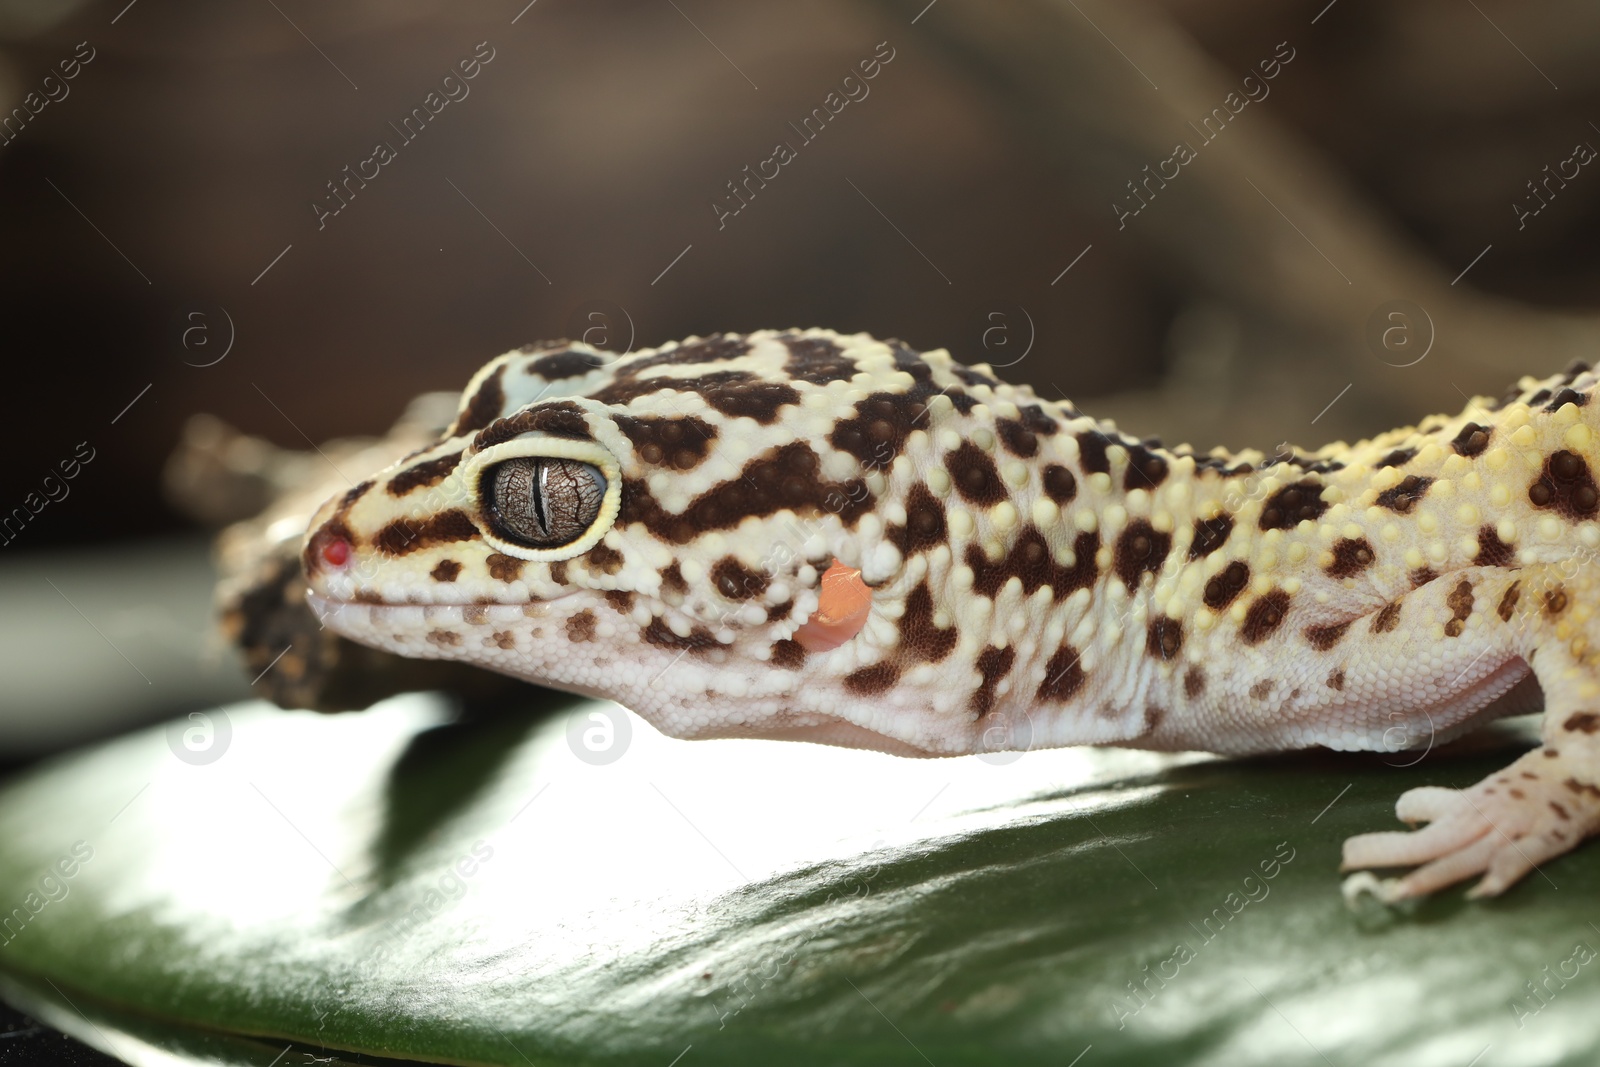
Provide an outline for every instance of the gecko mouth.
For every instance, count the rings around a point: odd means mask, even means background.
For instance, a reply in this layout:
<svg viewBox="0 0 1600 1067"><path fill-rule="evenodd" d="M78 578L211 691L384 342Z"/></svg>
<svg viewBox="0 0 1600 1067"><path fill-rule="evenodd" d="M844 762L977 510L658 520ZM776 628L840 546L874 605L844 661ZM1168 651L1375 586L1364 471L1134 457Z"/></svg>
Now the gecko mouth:
<svg viewBox="0 0 1600 1067"><path fill-rule="evenodd" d="M451 624L506 623L544 615L543 607L554 600L537 601L521 604L395 604L336 599L308 591L305 601L320 622L339 633L361 632L380 626L391 629L412 630Z"/></svg>

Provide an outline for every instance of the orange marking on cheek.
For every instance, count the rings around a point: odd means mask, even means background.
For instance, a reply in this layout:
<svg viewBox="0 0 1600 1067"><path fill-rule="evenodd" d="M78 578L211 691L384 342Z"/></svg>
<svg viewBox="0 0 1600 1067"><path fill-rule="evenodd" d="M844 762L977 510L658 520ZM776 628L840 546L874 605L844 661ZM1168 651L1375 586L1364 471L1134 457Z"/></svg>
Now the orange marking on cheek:
<svg viewBox="0 0 1600 1067"><path fill-rule="evenodd" d="M840 646L858 634L865 624L871 608L871 591L861 579L861 572L835 561L822 576L819 607L795 633L794 640L809 652L824 652Z"/></svg>

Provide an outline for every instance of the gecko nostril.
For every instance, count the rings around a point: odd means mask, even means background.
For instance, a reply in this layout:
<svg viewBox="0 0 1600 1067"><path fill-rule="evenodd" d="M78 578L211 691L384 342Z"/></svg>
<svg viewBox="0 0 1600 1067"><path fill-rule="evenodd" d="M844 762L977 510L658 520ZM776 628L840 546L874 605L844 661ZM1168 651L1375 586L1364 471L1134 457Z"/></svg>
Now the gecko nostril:
<svg viewBox="0 0 1600 1067"><path fill-rule="evenodd" d="M341 567L347 563L350 555L350 543L342 538L334 537L327 540L321 548L321 555L324 561L332 566Z"/></svg>

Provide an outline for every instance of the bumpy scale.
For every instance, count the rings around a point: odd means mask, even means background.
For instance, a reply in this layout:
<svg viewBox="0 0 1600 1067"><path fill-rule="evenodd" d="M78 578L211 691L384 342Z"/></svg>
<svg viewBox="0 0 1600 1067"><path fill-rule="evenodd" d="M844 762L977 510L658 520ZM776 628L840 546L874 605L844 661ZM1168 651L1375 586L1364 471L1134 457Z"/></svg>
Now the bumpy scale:
<svg viewBox="0 0 1600 1067"><path fill-rule="evenodd" d="M1422 894L1482 872L1476 892L1493 895L1600 827L1600 581L1595 376L1585 366L1368 441L1270 456L1162 448L936 352L918 353L897 342L811 330L698 339L620 356L577 344L527 348L492 360L467 386L455 423L438 442L325 504L311 523L303 555L312 606L337 633L403 656L462 660L517 677L621 702L673 737L781 737L933 757L1011 746L1101 744L1238 753L1304 748L1372 750L1442 741L1495 716L1544 706L1544 745L1470 790L1414 789L1399 800L1401 819L1432 822L1420 832L1364 834L1345 843L1346 867L1422 866L1381 889L1391 899Z"/></svg>

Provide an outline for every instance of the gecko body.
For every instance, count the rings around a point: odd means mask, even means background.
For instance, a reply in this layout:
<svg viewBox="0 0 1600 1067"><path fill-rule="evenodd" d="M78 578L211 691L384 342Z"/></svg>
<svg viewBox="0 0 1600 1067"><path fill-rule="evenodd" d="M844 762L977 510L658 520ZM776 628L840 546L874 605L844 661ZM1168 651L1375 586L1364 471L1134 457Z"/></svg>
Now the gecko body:
<svg viewBox="0 0 1600 1067"><path fill-rule="evenodd" d="M1546 705L1546 746L1474 791L1416 790L1401 798L1401 817L1433 823L1418 834L1369 834L1346 843L1351 867L1427 864L1384 892L1411 896L1483 871L1482 892L1495 892L1600 826L1600 633L1591 636L1597 517L1594 375L1585 367L1356 444L1268 455L1162 447L950 357L868 337L813 330L714 336L620 356L569 343L518 350L493 360L468 383L455 423L432 445L327 502L312 520L302 555L313 608L335 632L401 656L461 660L532 681L620 701L672 736L790 738L924 756L1088 743L1245 753L1312 747L1388 750L1435 744L1495 716ZM819 644L811 629L834 612L824 574L855 572L861 603L843 637Z"/></svg>

